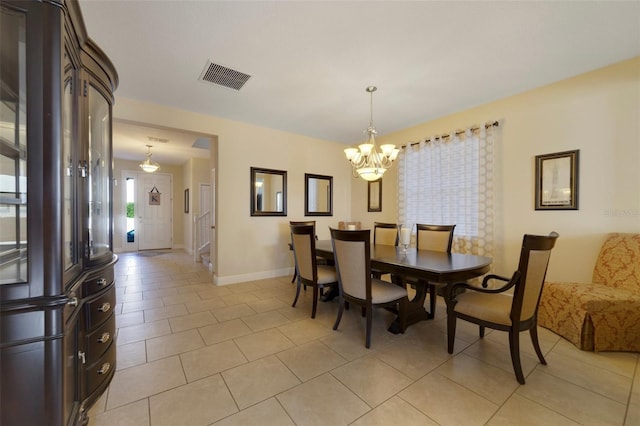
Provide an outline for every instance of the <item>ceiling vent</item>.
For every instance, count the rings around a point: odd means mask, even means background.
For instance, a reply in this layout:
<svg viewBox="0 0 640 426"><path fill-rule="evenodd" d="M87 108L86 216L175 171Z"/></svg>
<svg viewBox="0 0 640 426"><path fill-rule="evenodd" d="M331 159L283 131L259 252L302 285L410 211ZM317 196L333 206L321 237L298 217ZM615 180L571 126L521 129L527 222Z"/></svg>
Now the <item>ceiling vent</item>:
<svg viewBox="0 0 640 426"><path fill-rule="evenodd" d="M150 136L148 136L148 140L151 142L162 143L168 143L169 141L169 139L161 138Z"/></svg>
<svg viewBox="0 0 640 426"><path fill-rule="evenodd" d="M201 80L237 90L241 89L251 76L247 74L208 61L200 77Z"/></svg>

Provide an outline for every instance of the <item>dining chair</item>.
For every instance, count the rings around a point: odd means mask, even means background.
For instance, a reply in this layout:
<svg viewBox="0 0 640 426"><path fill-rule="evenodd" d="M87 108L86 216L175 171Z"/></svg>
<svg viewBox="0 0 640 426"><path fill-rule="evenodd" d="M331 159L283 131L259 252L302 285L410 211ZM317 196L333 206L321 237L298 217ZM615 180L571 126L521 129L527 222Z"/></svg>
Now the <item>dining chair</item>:
<svg viewBox="0 0 640 426"><path fill-rule="evenodd" d="M292 243L297 274L297 279L296 292L292 307L296 305L302 285L313 287L313 301L311 318L315 318L319 296L321 291L326 287L337 286L338 282L336 270L335 266L318 264L315 252L315 226L311 225L290 225Z"/></svg>
<svg viewBox="0 0 640 426"><path fill-rule="evenodd" d="M336 320L333 329L337 330L343 314L345 302L351 303L361 306L365 312L366 320L366 337L365 344L366 348L370 348L371 342L371 331L374 307L397 307L401 330L402 333L406 328L406 311L408 300L406 289L395 284L372 277L371 270L371 263L370 230L343 231L331 228L331 235L339 287L339 306Z"/></svg>
<svg viewBox="0 0 640 426"><path fill-rule="evenodd" d="M398 227L396 224L392 223L374 222L374 230L373 241L374 245L377 244L397 246L399 242ZM374 277L380 279L384 273L383 271L379 271L374 269L372 273Z"/></svg>
<svg viewBox="0 0 640 426"><path fill-rule="evenodd" d="M309 220L311 221L289 221L290 226L291 225L311 225L315 227L317 221L313 220ZM326 259L319 257L317 257L318 264L327 264ZM297 275L297 268L294 268L294 272L291 283L294 283L296 279ZM315 238L317 241L317 235L315 235L315 230L314 232ZM293 249L292 243L290 246L292 251ZM305 288L306 290L306 285Z"/></svg>
<svg viewBox="0 0 640 426"><path fill-rule="evenodd" d="M398 227L396 224L392 223L374 222L374 233L373 240L374 244L390 245L397 246L399 241L398 231Z"/></svg>
<svg viewBox="0 0 640 426"><path fill-rule="evenodd" d="M528 330L536 353L541 363L547 365L539 345L537 331L537 316L540 297L543 288L551 252L559 235L555 231L546 236L524 234L518 268L510 278L489 274L483 279L482 288L463 283L455 284L447 288L447 322L448 352L453 354L457 318L478 324L480 338L484 337L485 327L508 332L511 358L514 371L519 384L525 384L520 358L519 338L520 332ZM506 283L502 287L494 289L486 288L489 280L498 280Z"/></svg>
<svg viewBox="0 0 640 426"><path fill-rule="evenodd" d="M428 250L449 253L451 252L454 230L456 225L444 225L416 224L416 250ZM429 318L434 318L436 307L436 295L437 285L433 283L422 282L410 278L406 281L410 284L427 286L429 294L430 302Z"/></svg>

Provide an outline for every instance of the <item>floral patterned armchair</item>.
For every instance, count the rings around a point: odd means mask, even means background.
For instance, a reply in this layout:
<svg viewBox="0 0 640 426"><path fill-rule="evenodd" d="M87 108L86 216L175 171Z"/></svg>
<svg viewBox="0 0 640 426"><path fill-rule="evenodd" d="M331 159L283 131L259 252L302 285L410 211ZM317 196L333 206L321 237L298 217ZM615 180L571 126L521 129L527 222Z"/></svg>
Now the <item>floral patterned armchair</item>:
<svg viewBox="0 0 640 426"><path fill-rule="evenodd" d="M591 284L547 282L542 293L539 307L538 324L551 330L569 340L582 350L601 351L629 351L640 352L640 234L613 233L607 236L597 259Z"/></svg>

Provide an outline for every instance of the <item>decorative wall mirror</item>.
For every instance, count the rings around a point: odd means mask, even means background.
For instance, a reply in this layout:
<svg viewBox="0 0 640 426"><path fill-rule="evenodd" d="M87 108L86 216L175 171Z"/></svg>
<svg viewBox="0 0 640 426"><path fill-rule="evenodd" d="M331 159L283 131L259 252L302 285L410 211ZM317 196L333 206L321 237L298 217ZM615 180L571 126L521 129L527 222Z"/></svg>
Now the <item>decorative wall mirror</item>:
<svg viewBox="0 0 640 426"><path fill-rule="evenodd" d="M332 216L332 176L327 176L311 174L305 174L305 216Z"/></svg>
<svg viewBox="0 0 640 426"><path fill-rule="evenodd" d="M377 181L368 181L368 212L382 212L382 207L381 205L382 201L382 181L381 179Z"/></svg>
<svg viewBox="0 0 640 426"><path fill-rule="evenodd" d="M287 171L250 167L250 188L251 216L287 216Z"/></svg>

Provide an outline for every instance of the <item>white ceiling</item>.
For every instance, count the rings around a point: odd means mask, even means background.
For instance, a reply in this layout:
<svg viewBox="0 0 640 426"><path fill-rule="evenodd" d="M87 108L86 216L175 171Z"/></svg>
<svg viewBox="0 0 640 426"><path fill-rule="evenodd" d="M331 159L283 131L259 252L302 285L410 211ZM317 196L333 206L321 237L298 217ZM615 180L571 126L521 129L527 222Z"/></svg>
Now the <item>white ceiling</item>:
<svg viewBox="0 0 640 426"><path fill-rule="evenodd" d="M349 144L361 141L369 120L369 96L364 89L371 84L379 87L374 96L373 121L381 135L640 55L640 1L551 1L465 1L249 1L79 0L89 34L113 61L121 81L115 97L135 99ZM114 157L130 156L143 159L148 136L162 137L160 128L151 136L146 129L134 136L134 125L117 122L114 127ZM252 76L240 92L198 80L209 60ZM153 143L154 159L178 164L198 150L178 149L170 151L171 145L191 145L198 134L179 139L173 133L168 144Z"/></svg>

